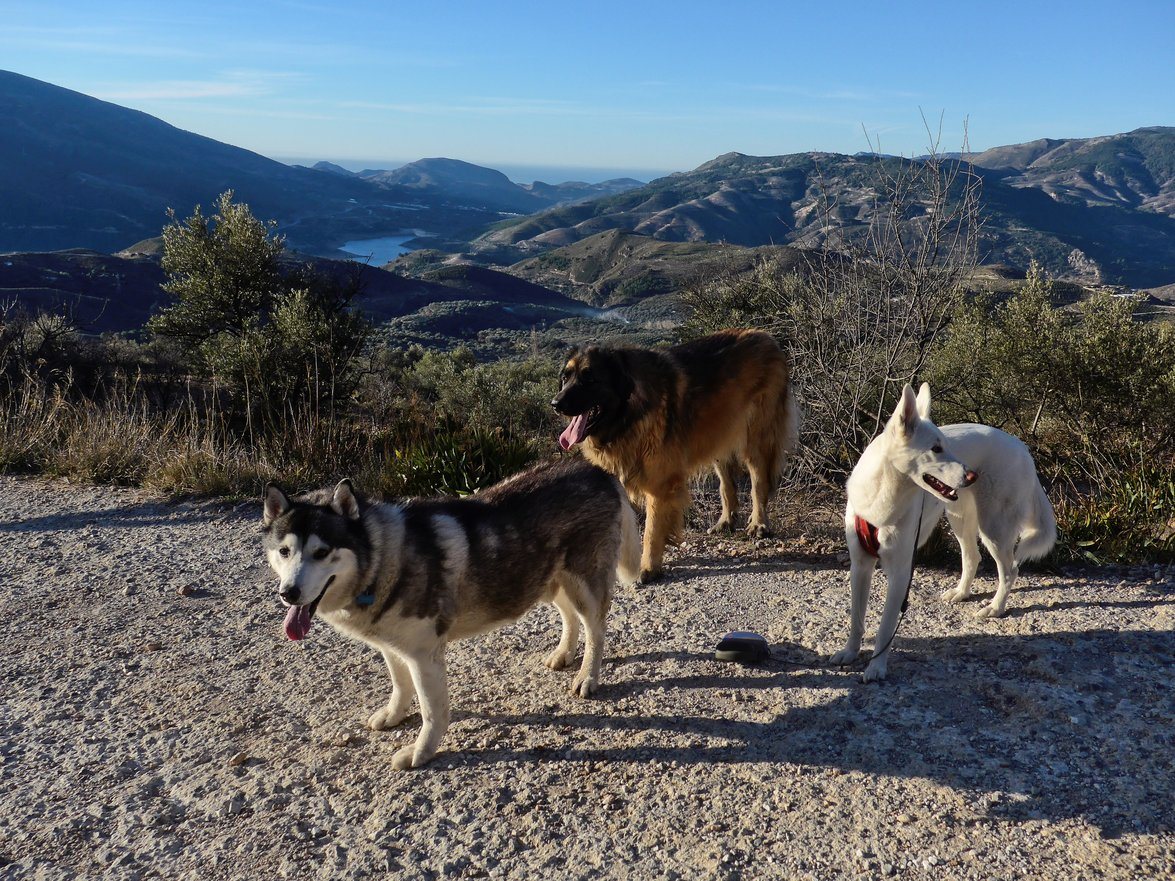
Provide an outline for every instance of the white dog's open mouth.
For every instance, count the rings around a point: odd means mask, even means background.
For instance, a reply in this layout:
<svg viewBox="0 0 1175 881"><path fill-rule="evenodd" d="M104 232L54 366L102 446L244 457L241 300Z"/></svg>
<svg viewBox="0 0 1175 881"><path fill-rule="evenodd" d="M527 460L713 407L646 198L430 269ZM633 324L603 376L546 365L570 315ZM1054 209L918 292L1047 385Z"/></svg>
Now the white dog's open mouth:
<svg viewBox="0 0 1175 881"><path fill-rule="evenodd" d="M958 493L952 488L928 474L924 474L922 480L938 493L948 500L954 501L958 500Z"/></svg>

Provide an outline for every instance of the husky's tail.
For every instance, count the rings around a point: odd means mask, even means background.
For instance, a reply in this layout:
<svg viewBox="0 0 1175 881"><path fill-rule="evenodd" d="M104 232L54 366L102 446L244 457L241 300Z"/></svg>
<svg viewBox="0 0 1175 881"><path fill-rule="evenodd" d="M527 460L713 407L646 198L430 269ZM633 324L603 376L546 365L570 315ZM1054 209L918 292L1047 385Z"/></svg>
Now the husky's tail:
<svg viewBox="0 0 1175 881"><path fill-rule="evenodd" d="M1056 542L1057 534L1055 515L1043 488L1037 479L1032 506L1032 515L1022 529L1015 555L1017 564L1027 561L1041 558L1048 554Z"/></svg>
<svg viewBox="0 0 1175 881"><path fill-rule="evenodd" d="M617 568L617 577L621 584L630 584L639 581L642 550L642 546L635 511L621 490L620 492L620 515L621 538Z"/></svg>

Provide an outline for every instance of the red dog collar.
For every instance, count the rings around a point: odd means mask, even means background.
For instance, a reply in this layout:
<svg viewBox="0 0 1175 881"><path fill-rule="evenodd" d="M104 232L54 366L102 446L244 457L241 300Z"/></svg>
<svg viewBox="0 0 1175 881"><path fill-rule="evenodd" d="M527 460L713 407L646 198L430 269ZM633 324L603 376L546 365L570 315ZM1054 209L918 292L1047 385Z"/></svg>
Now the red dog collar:
<svg viewBox="0 0 1175 881"><path fill-rule="evenodd" d="M879 557L879 547L878 528L858 515L854 515L854 522L857 538L863 550L873 557Z"/></svg>

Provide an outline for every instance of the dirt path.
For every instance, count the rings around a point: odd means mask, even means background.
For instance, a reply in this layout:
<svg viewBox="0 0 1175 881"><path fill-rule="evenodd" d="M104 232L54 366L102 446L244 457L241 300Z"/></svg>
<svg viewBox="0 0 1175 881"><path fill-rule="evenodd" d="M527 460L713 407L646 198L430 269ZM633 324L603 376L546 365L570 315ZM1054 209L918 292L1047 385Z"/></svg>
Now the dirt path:
<svg viewBox="0 0 1175 881"><path fill-rule="evenodd" d="M729 547L692 537L665 584L618 593L601 695L587 702L568 695L571 672L551 673L540 662L558 638L554 611L539 609L512 627L452 648L449 664L454 720L440 756L422 772L393 773L389 756L415 733L418 715L396 732L372 734L361 723L387 697L388 681L377 655L318 624L301 645L283 639L273 582L260 557L256 506L168 505L134 492L0 478L0 690L0 879L349 877L863 878L1161 878L1175 874L1175 570L1094 571L1024 577L1003 621L974 621L975 603L945 607L936 596L955 579L948 570L920 571L886 684L864 687L851 672L774 662L756 670L711 661L712 644L726 630L748 627L768 634L778 657L807 663L840 647L847 627L847 571L833 559L760 550L757 557L729 557Z"/></svg>

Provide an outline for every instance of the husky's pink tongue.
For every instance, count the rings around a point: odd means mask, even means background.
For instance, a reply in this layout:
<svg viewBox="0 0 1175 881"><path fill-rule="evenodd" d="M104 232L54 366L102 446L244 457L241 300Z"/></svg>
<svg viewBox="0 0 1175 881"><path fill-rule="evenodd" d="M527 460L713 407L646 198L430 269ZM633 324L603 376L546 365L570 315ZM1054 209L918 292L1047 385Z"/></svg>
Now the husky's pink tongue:
<svg viewBox="0 0 1175 881"><path fill-rule="evenodd" d="M586 413L571 418L573 419L559 436L559 442L563 450L568 450L583 440L587 431L588 417Z"/></svg>
<svg viewBox="0 0 1175 881"><path fill-rule="evenodd" d="M284 622L284 630L288 639L296 641L305 638L311 628L312 620L308 609L304 606L291 606L288 610Z"/></svg>

